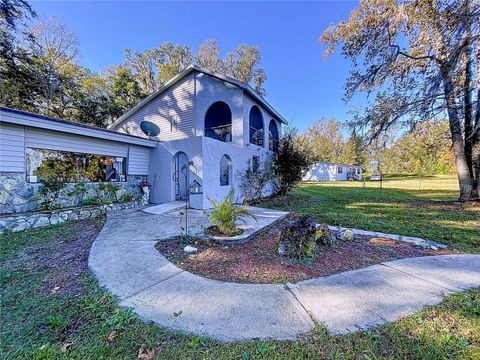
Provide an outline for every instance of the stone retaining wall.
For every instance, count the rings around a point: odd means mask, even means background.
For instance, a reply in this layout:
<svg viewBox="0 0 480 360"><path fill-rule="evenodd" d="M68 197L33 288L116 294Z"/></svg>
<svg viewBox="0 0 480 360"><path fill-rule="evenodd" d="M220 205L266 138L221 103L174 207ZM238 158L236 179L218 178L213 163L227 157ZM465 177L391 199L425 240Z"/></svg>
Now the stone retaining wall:
<svg viewBox="0 0 480 360"><path fill-rule="evenodd" d="M37 195L42 186L42 183L32 183L26 182L25 173L0 172L0 214L4 214L21 213L38 210L39 200ZM119 200L123 194L130 194L139 199L142 195L140 185L143 176L135 175L128 175L126 182L114 182L121 187L117 192L117 197ZM69 207L78 206L79 198L72 192L76 183L67 183L61 193L58 203L62 208ZM100 183L94 182L84 182L87 188L87 192L84 197L85 199L94 197L97 193L97 188Z"/></svg>
<svg viewBox="0 0 480 360"><path fill-rule="evenodd" d="M118 203L107 205L89 206L63 209L31 213L13 214L0 216L0 234L9 231L15 232L53 225L69 221L92 218L99 216L111 211L121 210L134 208L140 206L140 202L136 201L125 203Z"/></svg>

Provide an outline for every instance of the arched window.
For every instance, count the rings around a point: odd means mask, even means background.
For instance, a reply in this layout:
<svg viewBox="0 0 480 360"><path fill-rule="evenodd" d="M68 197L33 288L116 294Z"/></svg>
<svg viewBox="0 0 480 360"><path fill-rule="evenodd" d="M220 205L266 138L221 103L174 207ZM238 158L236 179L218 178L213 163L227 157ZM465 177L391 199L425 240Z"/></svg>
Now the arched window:
<svg viewBox="0 0 480 360"><path fill-rule="evenodd" d="M232 114L230 109L228 105L223 102L219 101L212 104L208 110L205 116L205 136L224 142L230 142L232 138L231 131L232 133Z"/></svg>
<svg viewBox="0 0 480 360"><path fill-rule="evenodd" d="M254 105L251 109L249 115L250 143L260 146L263 146L264 140L264 134L263 117L261 112L258 106Z"/></svg>
<svg viewBox="0 0 480 360"><path fill-rule="evenodd" d="M269 150L270 150L274 152L278 152L279 135L277 123L272 119L269 124Z"/></svg>
<svg viewBox="0 0 480 360"><path fill-rule="evenodd" d="M231 185L232 171L232 161L231 159L227 154L223 155L220 161L220 186L226 186Z"/></svg>

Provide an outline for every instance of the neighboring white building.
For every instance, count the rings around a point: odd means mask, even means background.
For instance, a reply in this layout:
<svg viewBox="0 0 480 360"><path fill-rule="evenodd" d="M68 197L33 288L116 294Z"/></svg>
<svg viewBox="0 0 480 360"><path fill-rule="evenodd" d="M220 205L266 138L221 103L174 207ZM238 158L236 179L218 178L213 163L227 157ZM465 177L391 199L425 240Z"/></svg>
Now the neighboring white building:
<svg viewBox="0 0 480 360"><path fill-rule="evenodd" d="M303 176L302 181L334 181L357 180L362 180L362 169L360 166L341 164L337 163L323 162L317 162L308 169Z"/></svg>

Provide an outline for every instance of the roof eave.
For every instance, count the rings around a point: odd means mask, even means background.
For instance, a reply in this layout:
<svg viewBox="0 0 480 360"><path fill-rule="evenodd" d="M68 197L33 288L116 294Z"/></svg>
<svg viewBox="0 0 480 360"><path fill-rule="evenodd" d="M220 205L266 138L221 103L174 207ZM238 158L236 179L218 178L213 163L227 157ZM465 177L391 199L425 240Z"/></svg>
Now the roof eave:
<svg viewBox="0 0 480 360"><path fill-rule="evenodd" d="M202 68L195 65L189 65L189 66L152 93L108 126L108 129L114 128L121 123L134 114L149 103L160 94L190 74L195 71L208 75L237 86L248 92L253 97L258 101L275 117L283 124L288 125L287 120L282 116L260 95L248 84L226 76Z"/></svg>
<svg viewBox="0 0 480 360"><path fill-rule="evenodd" d="M61 132L78 135L91 137L123 143L149 147L155 147L157 142L155 141L131 135L94 127L83 125L85 124L77 124L61 119L50 118L45 116L20 110L19 110L2 107L0 108L1 122L25 126Z"/></svg>

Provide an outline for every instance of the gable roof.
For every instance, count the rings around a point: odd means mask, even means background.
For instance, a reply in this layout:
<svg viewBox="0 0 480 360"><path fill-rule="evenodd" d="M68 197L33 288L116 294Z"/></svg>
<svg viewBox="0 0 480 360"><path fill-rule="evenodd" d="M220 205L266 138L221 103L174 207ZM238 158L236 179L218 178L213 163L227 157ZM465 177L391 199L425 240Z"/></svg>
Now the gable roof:
<svg viewBox="0 0 480 360"><path fill-rule="evenodd" d="M80 123L73 122L51 117L16 109L0 106L0 122L8 123L32 127L79 135L124 143L150 147L155 147L158 142L132 135Z"/></svg>
<svg viewBox="0 0 480 360"><path fill-rule="evenodd" d="M195 65L189 65L189 66L141 101L111 124L108 128L114 127L121 123L153 100L159 95L164 92L187 76L194 72L197 72L205 74L223 81L237 86L242 89L262 105L283 124L288 124L287 120L282 116L260 95L249 85L247 83L210 71Z"/></svg>

